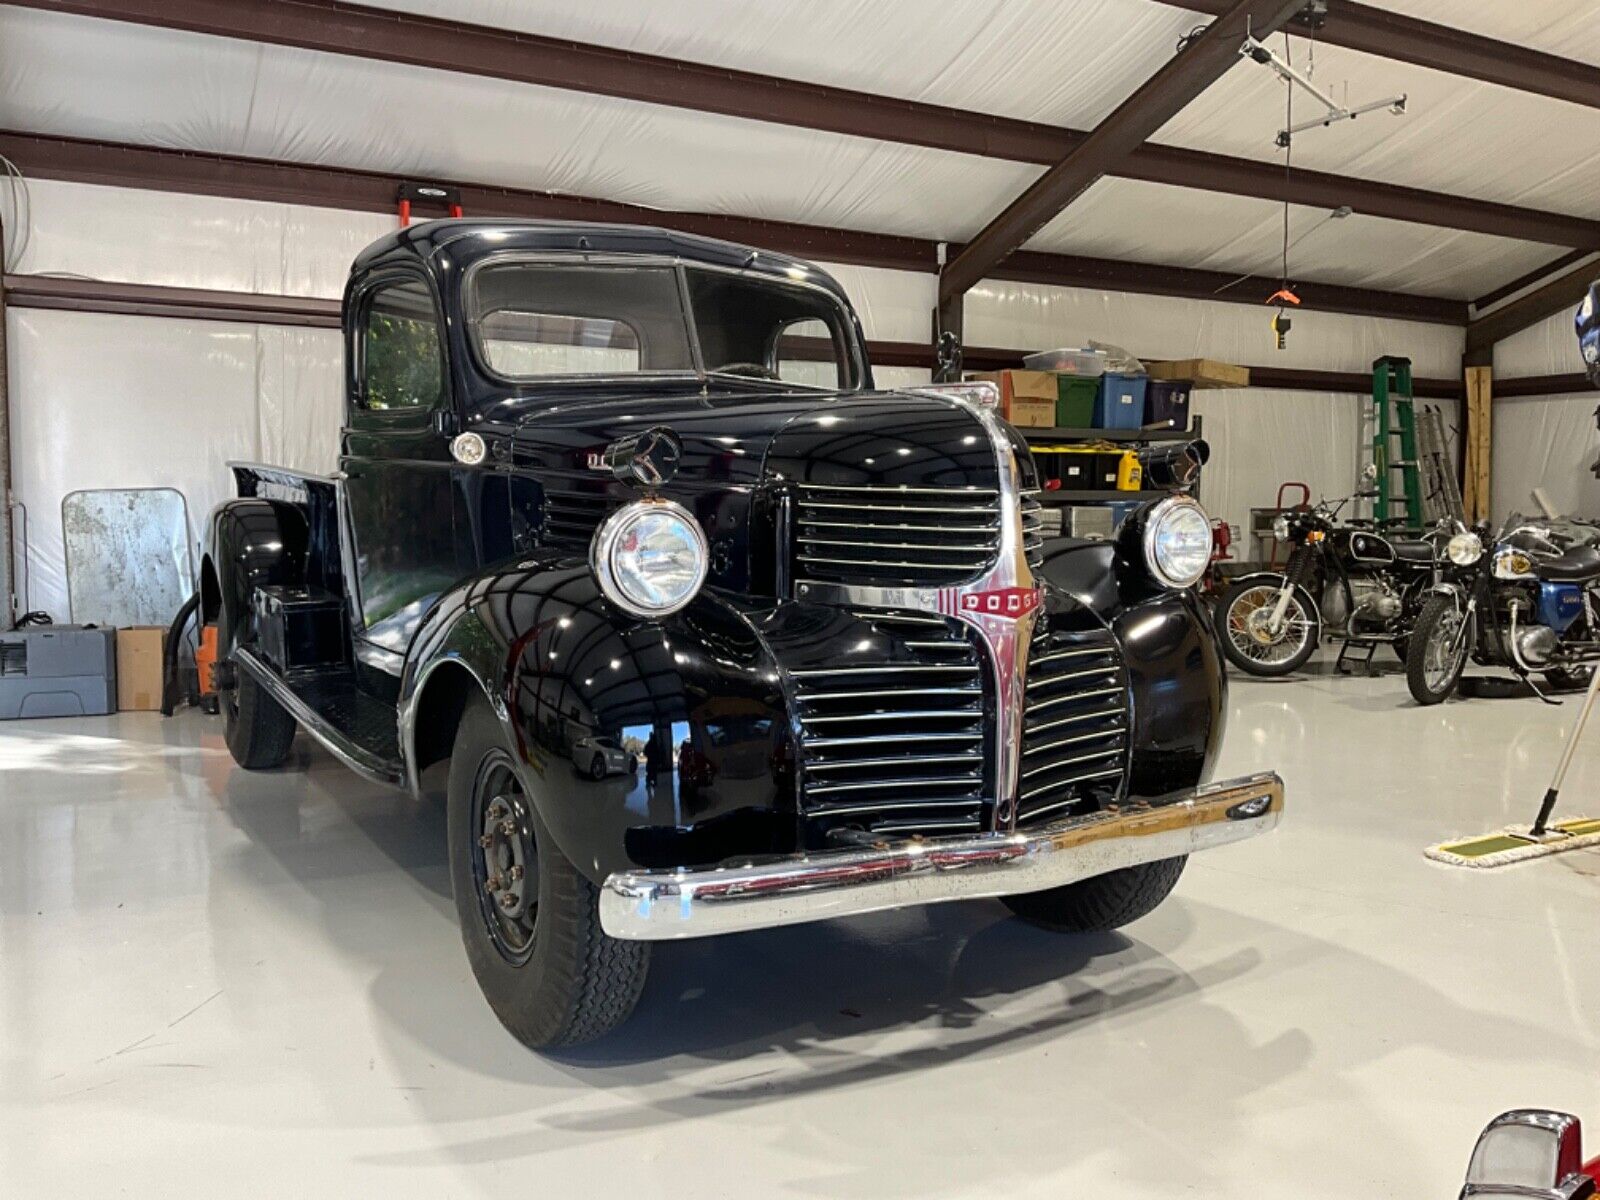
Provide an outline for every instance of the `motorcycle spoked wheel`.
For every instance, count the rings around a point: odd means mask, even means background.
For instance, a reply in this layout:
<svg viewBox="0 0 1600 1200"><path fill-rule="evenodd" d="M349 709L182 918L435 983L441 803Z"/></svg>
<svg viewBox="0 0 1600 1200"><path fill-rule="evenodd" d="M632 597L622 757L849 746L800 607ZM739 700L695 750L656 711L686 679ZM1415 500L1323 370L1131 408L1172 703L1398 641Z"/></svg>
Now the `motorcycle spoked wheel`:
<svg viewBox="0 0 1600 1200"><path fill-rule="evenodd" d="M1432 597L1425 603L1409 638L1406 666L1408 688L1419 705L1427 706L1441 703L1456 691L1472 647L1471 630L1461 631L1465 617L1452 597L1442 595Z"/></svg>
<svg viewBox="0 0 1600 1200"><path fill-rule="evenodd" d="M1281 585L1247 580L1233 585L1224 592L1218 603L1219 618L1217 622L1224 654L1228 661L1245 673L1262 677L1279 677L1289 674L1303 666L1317 645L1318 633L1315 611L1308 594L1298 585L1292 589L1281 627L1274 632L1267 622L1281 592Z"/></svg>

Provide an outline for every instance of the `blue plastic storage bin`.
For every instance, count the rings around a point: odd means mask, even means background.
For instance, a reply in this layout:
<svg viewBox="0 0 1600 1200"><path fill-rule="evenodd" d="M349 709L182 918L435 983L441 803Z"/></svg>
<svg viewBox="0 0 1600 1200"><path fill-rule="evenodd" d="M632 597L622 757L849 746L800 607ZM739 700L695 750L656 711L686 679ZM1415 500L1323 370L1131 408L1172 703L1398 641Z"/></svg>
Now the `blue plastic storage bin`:
<svg viewBox="0 0 1600 1200"><path fill-rule="evenodd" d="M1100 377L1094 412L1094 427L1106 429L1137 429L1143 426L1148 382L1148 376L1108 373Z"/></svg>

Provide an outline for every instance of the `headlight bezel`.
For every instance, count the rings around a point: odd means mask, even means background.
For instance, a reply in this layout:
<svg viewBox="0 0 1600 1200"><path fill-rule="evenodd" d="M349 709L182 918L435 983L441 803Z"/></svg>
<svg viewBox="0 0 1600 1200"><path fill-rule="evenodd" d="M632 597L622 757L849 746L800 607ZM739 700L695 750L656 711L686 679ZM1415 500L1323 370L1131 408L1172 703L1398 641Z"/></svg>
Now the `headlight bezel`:
<svg viewBox="0 0 1600 1200"><path fill-rule="evenodd" d="M1181 591L1195 586L1204 575L1209 566L1213 549L1213 535L1210 518L1198 501L1187 495L1175 495L1156 503L1146 516L1141 538L1145 566L1152 579L1164 588ZM1167 523L1174 520L1189 520L1197 517L1204 532L1205 548L1196 570L1187 578L1172 572L1162 563L1159 540Z"/></svg>
<svg viewBox="0 0 1600 1200"><path fill-rule="evenodd" d="M1288 541L1291 533L1289 519L1286 515L1280 514L1273 519L1272 526L1272 532L1275 540L1282 542Z"/></svg>
<svg viewBox="0 0 1600 1200"><path fill-rule="evenodd" d="M691 512L677 502L657 497L646 497L631 503L609 515L597 529L591 544L591 566L607 600L631 616L653 620L671 616L691 603L704 586L709 568L709 544L704 531ZM694 582L668 605L654 605L630 593L617 569L616 556L624 551L623 543L626 536L641 520L664 516L675 520L687 534L687 542L695 551Z"/></svg>
<svg viewBox="0 0 1600 1200"><path fill-rule="evenodd" d="M1469 567L1481 560L1484 550L1482 540L1477 534L1470 531L1463 531L1452 536L1446 544L1445 555L1453 565L1460 567Z"/></svg>

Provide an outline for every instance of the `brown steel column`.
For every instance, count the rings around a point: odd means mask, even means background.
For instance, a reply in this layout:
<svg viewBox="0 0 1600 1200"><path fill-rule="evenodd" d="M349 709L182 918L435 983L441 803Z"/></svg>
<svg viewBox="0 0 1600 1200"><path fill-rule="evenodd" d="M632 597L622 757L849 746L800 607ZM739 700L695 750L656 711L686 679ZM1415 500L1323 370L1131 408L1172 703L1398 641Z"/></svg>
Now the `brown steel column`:
<svg viewBox="0 0 1600 1200"><path fill-rule="evenodd" d="M1492 442L1492 367L1469 365L1465 367L1466 398L1464 406L1463 439L1466 460L1463 484L1463 506L1466 519L1469 523L1488 518L1490 513L1491 452Z"/></svg>

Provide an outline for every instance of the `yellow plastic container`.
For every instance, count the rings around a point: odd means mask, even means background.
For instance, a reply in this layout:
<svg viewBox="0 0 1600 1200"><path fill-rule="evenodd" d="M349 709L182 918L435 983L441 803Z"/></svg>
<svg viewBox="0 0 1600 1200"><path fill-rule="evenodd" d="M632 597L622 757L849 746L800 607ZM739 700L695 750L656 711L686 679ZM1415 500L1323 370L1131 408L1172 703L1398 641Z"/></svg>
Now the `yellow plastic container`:
<svg viewBox="0 0 1600 1200"><path fill-rule="evenodd" d="M1142 489L1142 466L1136 452L1123 452L1117 475L1117 490L1138 491Z"/></svg>

